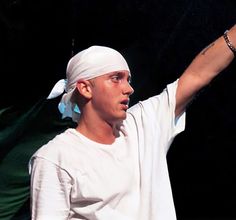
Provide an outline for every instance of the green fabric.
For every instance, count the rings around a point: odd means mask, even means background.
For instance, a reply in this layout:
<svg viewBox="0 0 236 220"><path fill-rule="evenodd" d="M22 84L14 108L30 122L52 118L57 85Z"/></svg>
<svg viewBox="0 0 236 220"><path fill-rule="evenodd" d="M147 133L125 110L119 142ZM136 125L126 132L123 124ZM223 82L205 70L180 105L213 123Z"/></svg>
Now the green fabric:
<svg viewBox="0 0 236 220"><path fill-rule="evenodd" d="M13 107L6 108L0 110L0 220L5 220L14 219L23 220L30 219L29 201L30 183L30 178L28 172L28 162L33 153L41 146L50 140L57 134L65 130L66 128L75 126L71 120L62 120L57 108L58 100L39 100L37 103L30 107L22 107L17 109Z"/></svg>

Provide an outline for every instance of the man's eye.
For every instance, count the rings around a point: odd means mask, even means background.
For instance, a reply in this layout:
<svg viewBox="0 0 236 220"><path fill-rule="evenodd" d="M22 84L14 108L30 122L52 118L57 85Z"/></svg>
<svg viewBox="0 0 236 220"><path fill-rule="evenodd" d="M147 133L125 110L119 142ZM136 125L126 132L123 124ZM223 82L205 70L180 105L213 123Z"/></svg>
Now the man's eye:
<svg viewBox="0 0 236 220"><path fill-rule="evenodd" d="M118 81L122 78L121 77L117 76L112 76L111 80L112 79L114 81Z"/></svg>

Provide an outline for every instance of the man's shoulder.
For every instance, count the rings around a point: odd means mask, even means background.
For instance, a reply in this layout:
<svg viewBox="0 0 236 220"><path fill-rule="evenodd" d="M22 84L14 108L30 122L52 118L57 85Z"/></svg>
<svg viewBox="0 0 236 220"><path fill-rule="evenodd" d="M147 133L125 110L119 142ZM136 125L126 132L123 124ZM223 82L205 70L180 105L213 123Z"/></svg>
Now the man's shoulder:
<svg viewBox="0 0 236 220"><path fill-rule="evenodd" d="M47 155L53 155L62 153L66 147L68 147L71 138L70 137L70 129L67 129L61 133L56 135L53 139L49 140L46 144L42 145L34 154L33 156L36 157L36 156L40 157Z"/></svg>

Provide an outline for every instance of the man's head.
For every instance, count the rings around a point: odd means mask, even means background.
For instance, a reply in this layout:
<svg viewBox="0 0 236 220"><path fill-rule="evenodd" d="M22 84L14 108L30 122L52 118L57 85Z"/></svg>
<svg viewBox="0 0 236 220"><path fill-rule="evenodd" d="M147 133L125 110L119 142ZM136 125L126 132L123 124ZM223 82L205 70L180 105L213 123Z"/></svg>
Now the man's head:
<svg viewBox="0 0 236 220"><path fill-rule="evenodd" d="M73 118L74 122L78 120L78 115L74 110L76 103L71 100L72 95L76 89L77 83L82 80L90 80L109 73L119 71L125 71L130 76L130 71L127 63L123 56L117 51L111 48L102 46L92 46L80 52L70 59L67 66L67 82L65 90L66 93L63 96L59 105L63 106L62 112L64 117L68 116Z"/></svg>
<svg viewBox="0 0 236 220"><path fill-rule="evenodd" d="M89 80L79 80L76 85L76 89L74 93L72 98L75 98L83 114L86 111L86 115L95 119L106 122L110 124L113 124L126 118L126 111L129 105L129 97L134 91L130 84L130 76L129 71L125 70L115 71L107 73Z"/></svg>

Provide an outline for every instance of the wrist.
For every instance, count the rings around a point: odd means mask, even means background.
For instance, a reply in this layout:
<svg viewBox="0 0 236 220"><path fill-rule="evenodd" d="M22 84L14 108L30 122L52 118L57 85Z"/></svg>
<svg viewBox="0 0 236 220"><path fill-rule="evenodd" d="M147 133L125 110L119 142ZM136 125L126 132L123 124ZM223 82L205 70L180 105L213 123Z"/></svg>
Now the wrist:
<svg viewBox="0 0 236 220"><path fill-rule="evenodd" d="M230 50L232 51L235 56L236 54L236 48L232 42L228 34L229 32L230 31L226 30L223 35L223 39L224 37L225 42Z"/></svg>
<svg viewBox="0 0 236 220"><path fill-rule="evenodd" d="M236 41L234 40L234 36L236 36L236 25L234 25L230 30L226 30L223 35L223 37L225 41L225 42L230 50L231 50L235 57L236 55Z"/></svg>

